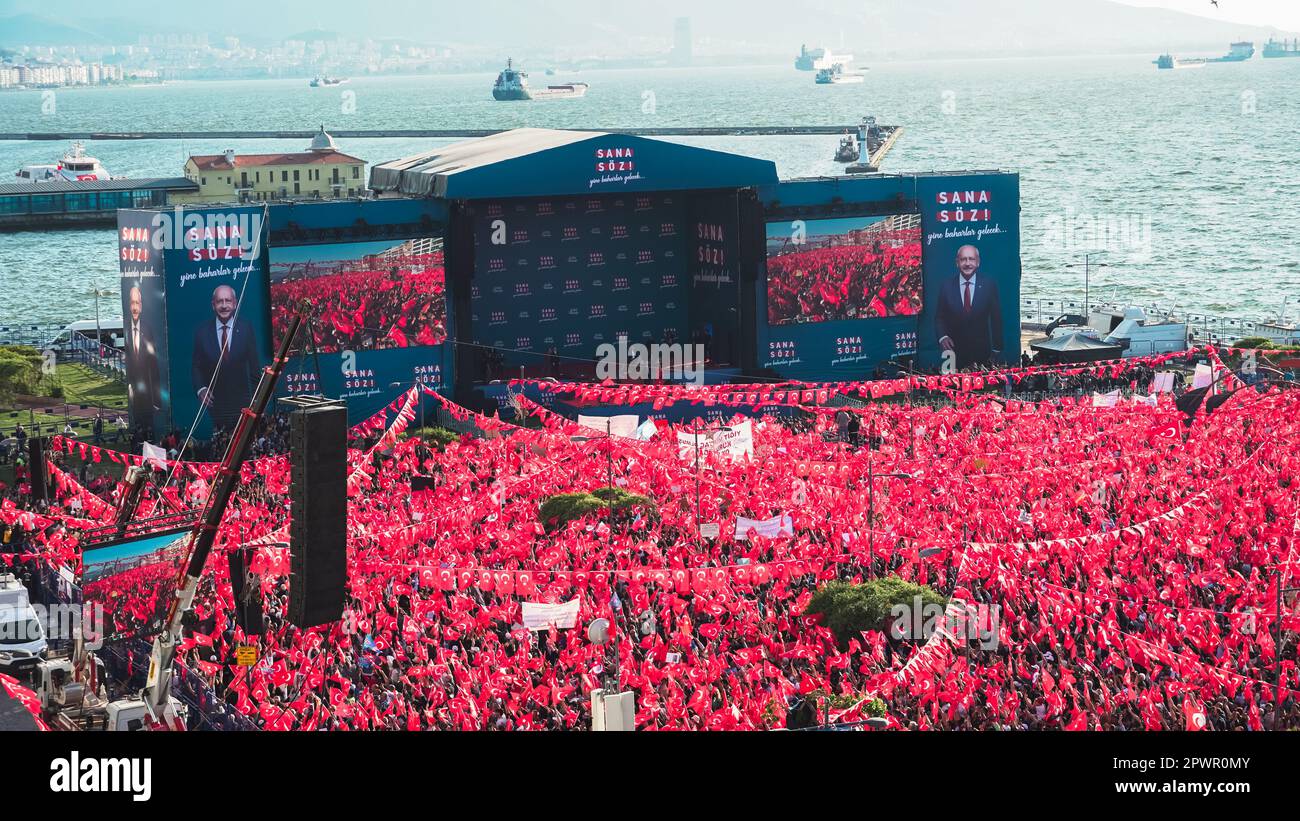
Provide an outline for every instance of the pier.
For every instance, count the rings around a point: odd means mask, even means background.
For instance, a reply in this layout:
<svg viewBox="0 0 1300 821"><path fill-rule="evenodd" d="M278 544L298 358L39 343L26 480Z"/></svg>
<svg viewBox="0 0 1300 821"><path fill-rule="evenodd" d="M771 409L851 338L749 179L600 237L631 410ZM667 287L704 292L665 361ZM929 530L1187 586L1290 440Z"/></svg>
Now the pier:
<svg viewBox="0 0 1300 821"><path fill-rule="evenodd" d="M0 132L0 141L62 141L181 140L265 139L310 140L316 135L316 129L301 130L177 131L141 131L119 132L80 131L40 132ZM592 129L611 134L650 137L683 136L713 137L728 136L786 136L837 135L858 130L855 125L730 126L714 127L615 128ZM336 138L428 138L467 139L493 135L505 129L367 129L353 130L342 129L329 131Z"/></svg>

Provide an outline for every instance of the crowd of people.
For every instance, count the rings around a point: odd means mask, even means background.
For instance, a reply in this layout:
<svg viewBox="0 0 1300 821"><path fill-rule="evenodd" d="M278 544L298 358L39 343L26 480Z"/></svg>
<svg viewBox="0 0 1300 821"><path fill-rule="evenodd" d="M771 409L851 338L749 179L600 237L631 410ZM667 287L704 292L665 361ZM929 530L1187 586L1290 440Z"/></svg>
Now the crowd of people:
<svg viewBox="0 0 1300 821"><path fill-rule="evenodd" d="M273 333L276 340L282 336L289 319L306 300L312 307L309 317L316 349L320 354L347 350L378 350L442 344L446 339L446 317L445 276L442 252L429 254L384 258L368 257L323 275L315 275L310 271L300 277L291 274L273 282L271 289Z"/></svg>
<svg viewBox="0 0 1300 821"><path fill-rule="evenodd" d="M921 245L918 237L901 245L834 245L818 248L795 246L794 250L768 257L768 321L770 325L838 320L917 315L922 309Z"/></svg>
<svg viewBox="0 0 1300 821"><path fill-rule="evenodd" d="M978 393L939 407L881 403L853 409L863 435L843 443L831 409L808 410L798 423L756 422L753 458L681 457L672 426L647 441L587 437L572 423L533 405L534 426L516 427L450 407L489 433L438 447L395 436L411 414L350 455L348 610L337 624L302 631L287 621L287 460L278 454L256 458L230 507L183 639L181 661L233 712L265 729L572 729L590 727L590 690L607 683L635 692L637 729L759 729L795 726L809 704L833 696L832 723L852 722L879 698L891 729L1185 729L1197 714L1213 730L1248 730L1298 726L1295 607L1284 602L1280 647L1274 640L1277 585L1295 585L1300 393L1247 389L1186 427L1171 399L1094 408L1090 402L1004 403ZM844 644L804 608L819 585L834 579L859 581L891 575L930 586L944 596L995 613L991 643L904 636L868 629ZM654 502L609 524L599 512L563 525L539 520L540 503L553 494L602 488L612 483ZM237 625L225 551L257 545L253 566L266 601L265 630L250 637ZM577 598L580 612L573 629L524 629L521 602L559 603ZM46 526L25 537L49 561L76 560L59 527ZM785 515L793 521L792 536L735 532L737 517L759 521ZM596 617L610 620L615 640L605 647L590 643L584 627ZM234 649L249 643L260 648L256 667L235 667ZM67 516L65 492L42 515ZM433 487L413 493L411 476L429 477Z"/></svg>

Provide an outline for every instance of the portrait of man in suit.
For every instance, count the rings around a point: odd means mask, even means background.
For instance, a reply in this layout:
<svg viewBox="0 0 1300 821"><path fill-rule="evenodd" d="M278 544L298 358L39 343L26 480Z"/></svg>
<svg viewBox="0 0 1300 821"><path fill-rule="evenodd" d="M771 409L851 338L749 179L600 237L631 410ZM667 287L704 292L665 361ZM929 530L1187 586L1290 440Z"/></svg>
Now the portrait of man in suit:
<svg viewBox="0 0 1300 821"><path fill-rule="evenodd" d="M152 432L155 424L155 413L161 409L160 372L155 338L144 319L143 295L140 287L136 285L129 289L129 320L126 339L125 362L127 371L129 408L132 421L148 435Z"/></svg>
<svg viewBox="0 0 1300 821"><path fill-rule="evenodd" d="M238 420L240 412L250 401L260 375L258 348L252 324L245 318L236 319L237 298L234 289L228 285L220 285L213 291L211 303L214 318L199 324L194 333L192 363L192 384L201 406L208 408L213 427L231 431Z"/></svg>
<svg viewBox="0 0 1300 821"><path fill-rule="evenodd" d="M995 281L989 276L980 272L980 251L973 245L964 245L958 251L956 262L958 273L943 283L940 289L935 321L940 352L952 351L955 355L957 369L963 369L975 365L986 365L1001 360L1002 321L999 292Z"/></svg>

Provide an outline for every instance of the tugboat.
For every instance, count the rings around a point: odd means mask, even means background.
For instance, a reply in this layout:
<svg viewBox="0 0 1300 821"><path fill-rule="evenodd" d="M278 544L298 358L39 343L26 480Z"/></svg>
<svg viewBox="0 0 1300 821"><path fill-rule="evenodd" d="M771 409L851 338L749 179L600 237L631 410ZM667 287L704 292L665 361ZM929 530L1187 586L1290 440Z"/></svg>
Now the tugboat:
<svg viewBox="0 0 1300 821"><path fill-rule="evenodd" d="M860 73L846 73L844 63L836 63L829 68L818 70L815 80L816 84L841 84L864 83L865 77Z"/></svg>
<svg viewBox="0 0 1300 821"><path fill-rule="evenodd" d="M860 149L857 142L852 134L846 133L841 139L835 155L835 161L841 163L852 163L858 161L860 157Z"/></svg>
<svg viewBox="0 0 1300 821"><path fill-rule="evenodd" d="M74 142L58 165L39 165L25 166L16 173L17 183L34 183L50 181L88 181L113 179L97 158L85 155L83 143Z"/></svg>
<svg viewBox="0 0 1300 821"><path fill-rule="evenodd" d="M498 101L538 100L543 99L577 98L584 97L589 87L588 83L578 82L547 86L545 89L532 90L529 86L527 72L514 69L512 59L508 59L506 68L499 74L493 88L493 98Z"/></svg>

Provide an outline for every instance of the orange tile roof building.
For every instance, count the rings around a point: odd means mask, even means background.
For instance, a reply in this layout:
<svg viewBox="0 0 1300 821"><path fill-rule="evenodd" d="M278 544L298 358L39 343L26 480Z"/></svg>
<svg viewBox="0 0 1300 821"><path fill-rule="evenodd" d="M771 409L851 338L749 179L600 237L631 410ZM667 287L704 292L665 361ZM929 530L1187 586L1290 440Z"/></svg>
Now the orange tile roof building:
<svg viewBox="0 0 1300 821"><path fill-rule="evenodd" d="M296 199L332 199L361 196L366 192L365 161L339 151L332 138L322 127L307 151L299 153L237 154L232 150L216 155L192 155L185 163L184 176L199 185L198 192L172 195L171 203L225 203Z"/></svg>

